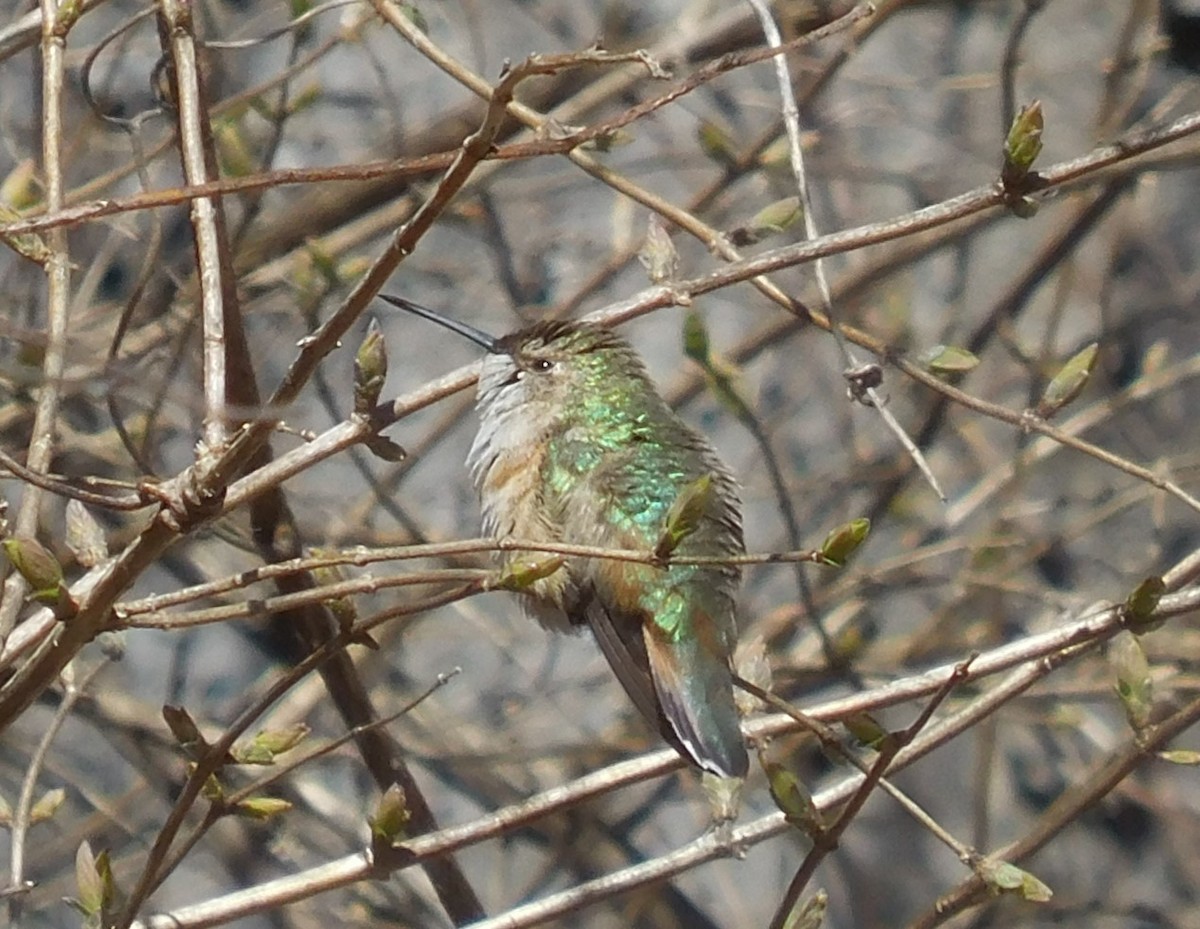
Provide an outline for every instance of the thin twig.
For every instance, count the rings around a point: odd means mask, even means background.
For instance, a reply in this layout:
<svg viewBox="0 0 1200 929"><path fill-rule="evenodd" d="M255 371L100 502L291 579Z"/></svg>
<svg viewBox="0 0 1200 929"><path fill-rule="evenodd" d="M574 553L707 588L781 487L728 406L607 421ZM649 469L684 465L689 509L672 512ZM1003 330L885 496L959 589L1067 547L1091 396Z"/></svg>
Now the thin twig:
<svg viewBox="0 0 1200 929"><path fill-rule="evenodd" d="M1025 35L1032 21L1045 5L1045 0L1025 0L1015 22L1010 29L1003 56L1000 81L1001 91L1000 124L998 138L1002 138L1007 133L1016 113L1016 73L1019 63L1019 51Z"/></svg>
<svg viewBox="0 0 1200 929"><path fill-rule="evenodd" d="M369 731L382 728L410 713L462 672L461 667L455 667L451 671L439 673L433 683L398 709L369 723L348 730L340 736L285 763L276 764L265 777L229 794L226 799L227 803L234 804L271 784L279 781L303 765L330 754Z"/></svg>
<svg viewBox="0 0 1200 929"><path fill-rule="evenodd" d="M866 775L870 774L872 765L846 747L829 725L804 713L777 696L736 675L733 680L737 686L797 722L820 740L824 750L842 758ZM971 850L956 839L919 805L884 776L879 778L878 786L892 796L907 813L965 861ZM928 707L939 704L950 691L967 674L970 661L960 664L964 673L947 678L941 690L937 691L922 714L926 721L931 711ZM913 734L906 740L901 736L902 742L910 742L922 726L922 721L921 726L909 727Z"/></svg>
<svg viewBox="0 0 1200 929"><path fill-rule="evenodd" d="M451 582L464 583L483 582L496 575L495 571L456 569L441 569L387 578L366 577L230 605L179 613L155 611L120 621L120 628L152 628L177 630L210 624L254 617L260 618L302 607L329 603L338 598L404 587Z"/></svg>
<svg viewBox="0 0 1200 929"><path fill-rule="evenodd" d="M839 840L902 750L910 745L938 708L955 688L967 677L972 657L959 664L926 704L914 722L902 732L890 734L879 748L876 759L863 774L861 781L832 824L818 831L812 836L813 844L788 886L770 924L770 929L784 929L804 891L822 861L837 848Z"/></svg>
<svg viewBox="0 0 1200 929"><path fill-rule="evenodd" d="M826 722L940 693L951 680L967 683L1013 668L1003 681L943 720L929 727L897 756L890 770L900 770L974 725L1055 670L1121 629L1118 609L1096 610L1050 631L979 654L963 672L961 661L949 664L868 691L833 700L806 710L807 717ZM664 774L684 764L674 749L666 749L611 766L473 821L404 843L405 864L416 864L430 856L443 855L513 831L542 816L624 786ZM509 929L531 925L572 912L590 902L669 878L718 857L727 857L734 848L748 847L792 829L781 814L772 814L732 831L725 842L712 833L665 856L621 870L511 911L480 926ZM283 905L380 875L369 854L358 853L257 886L147 919L138 929L197 929L275 909ZM813 795L818 809L827 810L847 800L861 785L863 775L857 774ZM749 723L747 731L755 739L796 730L797 722L782 714ZM1171 616L1200 610L1200 591L1163 598L1158 609Z"/></svg>
<svg viewBox="0 0 1200 929"><path fill-rule="evenodd" d="M213 197L198 197L191 202L191 218L195 243L203 337L204 447L200 456L220 454L228 439L227 404L227 354L223 297L221 245L217 227L217 207ZM160 0L160 7L169 38L180 140L180 151L185 179L191 185L209 181L205 152L203 123L208 119L202 96L191 5L177 0Z"/></svg>
<svg viewBox="0 0 1200 929"><path fill-rule="evenodd" d="M172 848L161 870L163 880L175 870L215 823L235 809L239 803L274 783L304 764L329 754L347 743L358 739L369 732L378 730L410 712L422 703L459 673L461 669L457 668L448 673L439 674L433 684L406 704L400 710L367 724L354 727L338 738L285 764L274 764L269 775L223 797L221 804L210 804L201 821L188 835Z"/></svg>
<svg viewBox="0 0 1200 929"><path fill-rule="evenodd" d="M10 887L14 892L9 898L8 907L10 924L15 927L19 926L22 914L22 889L25 885L24 870L25 847L28 830L32 824L30 819L34 800L34 793L50 747L74 706L94 678L106 665L107 661L101 661L84 675L81 681L76 682L69 668L64 677L63 696L41 736L27 767L10 826Z"/></svg>
<svg viewBox="0 0 1200 929"><path fill-rule="evenodd" d="M43 2L38 9L33 9L14 21L0 29L0 61L4 61L16 53L32 46L45 34L45 24L56 20L57 8L53 15L46 16L46 4ZM107 0L80 0L78 14L89 11Z"/></svg>
<svg viewBox="0 0 1200 929"><path fill-rule="evenodd" d="M54 453L56 425L61 397L61 382L65 370L71 278L71 266L66 231L60 229L46 236L47 251L44 266L47 279L47 333L41 383L26 458L26 469L43 473L49 470ZM65 14L60 17L58 4L52 0L41 0L42 40L42 109L40 125L42 137L42 167L47 209L58 210L64 206L63 147L63 104L66 37L75 20ZM29 586L19 572L11 572L5 580L0 598L0 641L4 641L13 629ZM37 484L24 487L13 528L14 533L30 537L37 537L42 493Z"/></svg>
<svg viewBox="0 0 1200 929"><path fill-rule="evenodd" d="M1200 721L1200 699L1196 699L1161 722L1146 728L1129 737L1118 750L1106 753L1105 759L1094 768L1091 774L1059 796L1021 839L998 850L996 857L1017 864L1035 853L1072 823L1077 822L1081 814L1108 796L1117 785L1170 741ZM977 874L937 900L932 908L910 923L906 929L934 929L970 907L978 905L991 897L991 891Z"/></svg>
<svg viewBox="0 0 1200 929"><path fill-rule="evenodd" d="M321 182L359 182L379 177L418 178L446 170L455 160L457 152L440 152L430 155L341 166L283 169L142 193L126 197L89 201L23 219L0 223L0 236L14 237L64 226L74 226L119 214L177 205L192 199ZM651 101L632 107L615 117L556 138L546 138L494 147L484 158L487 162L530 159L552 154L567 154L589 141L612 135L615 131L725 71L725 67L698 71L676 88ZM1197 114L1185 115L1166 127L1171 136L1158 141L1154 137L1160 130L1152 129L1126 134L1134 146L1128 150L1118 142L1039 174L1039 189L1066 188L1082 179L1196 132L1189 124ZM685 212L672 209L666 214L684 229L702 229ZM747 53L739 57L725 56L718 63L750 64L766 56ZM1065 164L1074 170L1057 178ZM1164 165L1178 164L1177 159L1167 159ZM1185 155L1183 162L1189 165L1194 159Z"/></svg>
<svg viewBox="0 0 1200 929"><path fill-rule="evenodd" d="M393 422L473 384L478 366L472 363L390 402L371 422L349 421L335 426L311 442L290 451L232 485L225 499L225 511L232 511L247 500L324 459L366 439L382 423ZM1051 446L1035 443L1025 453L1038 459L1045 457L1057 447L1070 447L1103 460L1157 487L1176 486L1151 473L1071 435L1106 412L1100 407L1085 411L1056 429L1043 421L1028 418L1023 414L980 401L925 372L922 368L902 360L898 363L927 387L1018 426L1038 431L1060 445ZM41 641L54 625L54 617L47 609L36 613L18 627L0 651L0 669L7 667ZM636 316L661 302L673 303L672 288L655 287L622 304L615 304L591 316L598 322L614 323ZM1148 398L1172 383L1175 377L1190 377L1200 366L1189 363L1180 375L1167 370L1145 377L1125 391L1122 402L1136 402ZM78 599L92 590L112 565L101 565L72 585L72 596ZM1161 141L1183 131L1190 133L1200 129L1200 114L1193 114L1154 137ZM884 344L856 330L847 330L851 338L863 342L880 353L891 353ZM1070 174L1079 160L1063 164L1049 173ZM672 285L674 289L700 287L707 278ZM959 503L951 515L971 507L970 498ZM720 270L727 275L733 265ZM1001 468L1000 475L1011 473Z"/></svg>
<svg viewBox="0 0 1200 929"><path fill-rule="evenodd" d="M671 287L654 287L592 316L610 325L679 301L680 295L694 296L825 255L900 238L1004 205L1004 192L989 185L895 219L822 237L817 240L773 250ZM87 640L101 621L113 592L120 590L166 547L177 531L165 513L158 524L145 532L118 560L87 574L76 586L90 598L63 637L43 654L35 666L25 668L0 691L0 727L26 706L73 654L77 643ZM1200 130L1200 113L1190 113L1162 126L1129 134L1117 143L1098 147L1087 155L1053 166L1039 175L1042 190L1070 183L1090 173L1191 135ZM468 366L390 404L381 421L384 425L474 382L477 366ZM283 456L261 474L251 475L234 485L225 501L226 507L263 491L267 478L298 471L326 456L312 442L293 457ZM55 622L49 611L38 611L7 641L0 659L2 667L41 642ZM369 435L366 425L343 424L325 435L329 455ZM866 346L878 346L877 340L843 326L849 338ZM829 325L822 315L813 315L816 325ZM1086 443L1080 450L1091 452Z"/></svg>
<svg viewBox="0 0 1200 929"><path fill-rule="evenodd" d="M669 565L760 565L802 562L824 563L819 552L811 551L749 553L733 556L701 556L673 555L667 563L651 550L620 549L565 543L545 542L507 537L502 539L488 538L376 548L360 547L343 552L332 552L265 565L225 578L138 600L118 604L113 608L119 619L130 619L144 614L160 612L167 608L283 576L339 565L363 566L388 561L446 557L458 555L510 551L545 553L631 562L665 567ZM366 592L368 588L353 586L356 582L323 587L326 596L340 596L350 593ZM439 571L409 583L426 583L440 579L456 579ZM495 576L492 571L467 571L461 580L474 577ZM368 580L372 584L387 586L390 581Z"/></svg>
<svg viewBox="0 0 1200 929"><path fill-rule="evenodd" d="M356 623L352 629L342 630L278 677L260 697L239 714L203 756L195 760L168 816L162 825L146 858L146 865L129 893L121 918L117 922L118 929L127 929L148 896L166 876L162 868L187 815L199 798L207 779L224 765L232 746L265 710L299 681L353 641L367 626ZM461 590L455 590L440 598L430 598L424 609L451 602L461 596Z"/></svg>
<svg viewBox="0 0 1200 929"><path fill-rule="evenodd" d="M1058 444L1084 453L1097 460L1167 492L1196 512L1200 512L1200 501L1185 491L1175 483L1150 470L1084 440L1050 423L1030 410L1016 411L974 396L942 381L928 371L906 359L897 359L896 364L912 378L936 390L965 407L1026 431L1035 432L1048 437Z"/></svg>
<svg viewBox="0 0 1200 929"><path fill-rule="evenodd" d="M95 506L118 511L132 511L146 507L150 503L135 493L117 496L97 493L79 488L61 478L27 467L0 449L0 463L10 474L35 487L69 499L75 499Z"/></svg>
<svg viewBox="0 0 1200 929"><path fill-rule="evenodd" d="M81 646L103 627L115 596L166 548L178 534L214 516L227 500L226 486L268 440L275 424L266 417L245 425L234 439L203 458L203 469L191 468L171 480L151 487L165 503L156 519L126 551L81 581L88 594L66 632L4 684L0 692L0 731L30 704ZM332 317L304 341L267 407L280 410L294 401L322 359L338 345L339 341L399 264L411 252L490 150L518 85L527 77L582 65L628 60L631 56L594 51L575 55L534 56L509 71L497 85L479 129L465 140L453 163L425 202L399 231ZM15 648L5 641L0 666L40 643L53 626L39 613L22 625L24 636ZM355 441L362 441L378 423L358 424ZM261 494L278 485L259 486Z"/></svg>
<svg viewBox="0 0 1200 929"><path fill-rule="evenodd" d="M489 103L479 129L464 140L455 158L429 196L396 233L340 306L318 329L302 341L299 353L288 369L268 404L270 408L283 409L294 401L323 358L331 352L399 265L414 249L490 151L519 84L532 76L556 73L566 68L644 59L639 53L619 54L592 51L565 55L532 56L506 72L494 89L489 91ZM214 476L228 477L235 473L237 463L268 438L274 423L265 419L247 425L214 467ZM385 12L392 8L378 0Z"/></svg>
<svg viewBox="0 0 1200 929"><path fill-rule="evenodd" d="M1171 388L1180 387L1200 376L1200 356L1194 355L1180 360L1177 364L1146 374L1117 394L1085 408L1061 423L1056 429L1060 434L1079 436L1111 420L1113 414L1158 395ZM946 511L946 525L951 528L959 526L983 505L986 500L999 492L1017 476L1034 464L1045 461L1069 445L1059 442L1055 436L1047 435L1027 446L1016 460L999 463L982 478L971 491L960 496Z"/></svg>
<svg viewBox="0 0 1200 929"><path fill-rule="evenodd" d="M799 111L786 58L780 56L773 59L777 83L782 102L782 115L789 146L790 161L801 206L806 239L810 241L820 237L810 197L802 147ZM940 499L945 502L945 494L923 455L895 417L886 409L884 399L875 386L867 386L861 390L851 389L851 397L863 396L869 406L875 409L888 427L896 436ZM829 329L843 358L848 379L863 367L851 350L838 325L831 291L823 260L818 257L813 263L814 275L818 285L822 309L830 324ZM769 47L782 48L782 40L771 11L764 0L747 0L758 16Z"/></svg>

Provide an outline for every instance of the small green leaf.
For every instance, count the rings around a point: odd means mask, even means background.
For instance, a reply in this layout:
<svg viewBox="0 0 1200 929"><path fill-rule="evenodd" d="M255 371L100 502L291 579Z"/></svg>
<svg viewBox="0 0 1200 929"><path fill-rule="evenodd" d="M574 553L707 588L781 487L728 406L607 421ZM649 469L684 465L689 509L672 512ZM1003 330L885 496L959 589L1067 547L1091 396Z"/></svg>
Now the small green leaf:
<svg viewBox="0 0 1200 929"><path fill-rule="evenodd" d="M712 352L706 327L700 315L693 310L685 316L683 346L685 354L703 368L715 397L741 421L754 429L759 427L749 406L739 393L737 386L738 371L736 367Z"/></svg>
<svg viewBox="0 0 1200 929"><path fill-rule="evenodd" d="M222 174L231 177L244 177L254 173L257 168L257 160L246 139L240 115L217 121L213 128L213 133Z"/></svg>
<svg viewBox="0 0 1200 929"><path fill-rule="evenodd" d="M176 741L190 757L195 757L201 752L208 748L209 744L186 709L180 706L170 705L164 705L162 709L162 715Z"/></svg>
<svg viewBox="0 0 1200 929"><path fill-rule="evenodd" d="M791 145L787 135L783 134L777 137L761 150L757 160L759 164L765 167L785 166L789 164L791 152Z"/></svg>
<svg viewBox="0 0 1200 929"><path fill-rule="evenodd" d="M378 321L372 318L367 332L356 353L354 365L354 411L363 415L370 413L377 404L388 372L388 360L386 344Z"/></svg>
<svg viewBox="0 0 1200 929"><path fill-rule="evenodd" d="M235 806L235 814L243 818L263 821L280 815L292 809L293 805L288 801L283 799L263 796L259 797L249 797L238 802Z"/></svg>
<svg viewBox="0 0 1200 929"><path fill-rule="evenodd" d="M848 557L865 541L870 530L870 520L865 518L857 518L831 531L824 541L820 553L826 563L839 567L844 565Z"/></svg>
<svg viewBox="0 0 1200 929"><path fill-rule="evenodd" d="M317 239L310 238L305 240L304 247L304 252L311 263L312 269L331 287L337 287L340 283L337 261L335 257L328 249L324 243Z"/></svg>
<svg viewBox="0 0 1200 929"><path fill-rule="evenodd" d="M1047 902L1052 896L1052 890L1034 875L1004 860L992 858L986 858L977 864L976 870L980 877L994 893L1014 893L1031 902Z"/></svg>
<svg viewBox="0 0 1200 929"><path fill-rule="evenodd" d="M33 805L30 811L30 824L36 824L51 819L66 800L66 791L61 788L54 788L44 793Z"/></svg>
<svg viewBox="0 0 1200 929"><path fill-rule="evenodd" d="M812 896L798 903L784 923L784 929L818 929L823 924L827 909L828 899L827 892L823 889L818 889Z"/></svg>
<svg viewBox="0 0 1200 929"><path fill-rule="evenodd" d="M1122 703L1129 722L1135 732L1141 731L1149 724L1153 705L1153 691L1149 664L1139 639L1129 631L1123 630L1113 637L1107 648L1108 659L1116 674L1115 690Z"/></svg>
<svg viewBox="0 0 1200 929"><path fill-rule="evenodd" d="M932 373L946 380L952 380L962 377L979 365L979 358L965 348L939 344L921 353L917 359L918 363Z"/></svg>
<svg viewBox="0 0 1200 929"><path fill-rule="evenodd" d="M1200 766L1200 752L1189 750L1168 750L1157 753L1158 757L1173 764L1189 766Z"/></svg>
<svg viewBox="0 0 1200 929"><path fill-rule="evenodd" d="M41 235L34 233L13 235L0 234L0 240L20 256L44 268L54 253ZM40 360L36 355L45 353L28 345L17 357L25 364L37 364ZM25 217L0 205L0 223L17 222Z"/></svg>
<svg viewBox="0 0 1200 929"><path fill-rule="evenodd" d="M124 900L124 895L119 892L112 869L111 855L108 849L104 849L96 855L95 864L103 886L103 903L101 912L107 916L114 914ZM106 919L105 926L110 922Z"/></svg>
<svg viewBox="0 0 1200 929"><path fill-rule="evenodd" d="M707 367L710 359L710 345L707 329L701 315L694 309L685 314L683 332L683 346L684 352L687 356L701 365Z"/></svg>
<svg viewBox="0 0 1200 929"><path fill-rule="evenodd" d="M858 742L870 748L878 750L889 737L890 733L879 724L868 712L858 712L851 715L842 720L842 724Z"/></svg>
<svg viewBox="0 0 1200 929"><path fill-rule="evenodd" d="M1006 179L1023 177L1029 171L1042 149L1042 133L1045 125L1041 101L1035 100L1021 108L1014 118L1006 138L1004 152L1004 167Z"/></svg>
<svg viewBox="0 0 1200 929"><path fill-rule="evenodd" d="M57 603L65 593L64 577L61 566L53 554L35 538L15 536L3 539L2 545L15 570L25 579L31 590L30 598L44 603Z"/></svg>
<svg viewBox="0 0 1200 929"><path fill-rule="evenodd" d="M105 927L113 924L123 899L118 890L112 871L109 853L105 850L94 856L86 840L81 844L76 856L75 876L79 896L75 899L68 899L67 902L85 916L85 927Z"/></svg>
<svg viewBox="0 0 1200 929"><path fill-rule="evenodd" d="M1127 598L1123 606L1123 613L1127 623L1140 627L1138 631L1143 631L1155 610L1166 590L1166 584L1161 576L1151 576L1142 581Z"/></svg>
<svg viewBox="0 0 1200 929"><path fill-rule="evenodd" d="M797 776L778 762L763 761L763 766L768 778L768 783L771 795L778 808L783 812L787 821L812 837L821 834L825 828L821 815L814 802L810 793Z"/></svg>
<svg viewBox="0 0 1200 929"><path fill-rule="evenodd" d="M627 130L619 128L598 135L580 144L579 149L587 151L594 151L600 153L605 153L630 144L634 141L634 135Z"/></svg>
<svg viewBox="0 0 1200 929"><path fill-rule="evenodd" d="M358 613L352 597L336 597L323 601L333 615L341 632L345 635L358 617ZM317 587L331 587L347 580L343 565L338 564L326 564L314 567L310 572ZM335 553L331 550L314 548L309 551L310 556L316 558L329 558Z"/></svg>
<svg viewBox="0 0 1200 929"><path fill-rule="evenodd" d="M649 217L646 240L638 254L639 261L646 269L651 282L657 284L675 280L678 275L678 252L660 216L652 213Z"/></svg>
<svg viewBox="0 0 1200 929"><path fill-rule="evenodd" d="M878 629L871 621L867 620L848 624L831 637L835 654L849 664L864 654L865 650L878 638Z"/></svg>
<svg viewBox="0 0 1200 929"><path fill-rule="evenodd" d="M398 784L392 784L383 794L373 816L369 821L372 834L375 840L390 847L406 837L406 829L411 816L407 806L405 793Z"/></svg>
<svg viewBox="0 0 1200 929"><path fill-rule="evenodd" d="M1044 903L1049 901L1053 895L1051 888L1030 872L1025 871L1020 891L1022 897L1027 901L1037 903Z"/></svg>
<svg viewBox="0 0 1200 929"><path fill-rule="evenodd" d="M386 462L393 463L404 461L407 457L407 452L402 446L390 439L376 433L368 436L364 441L366 448L376 457Z"/></svg>
<svg viewBox="0 0 1200 929"><path fill-rule="evenodd" d="M75 873L78 897L75 902L82 913L89 916L100 912L104 904L104 884L88 841L83 841L76 852Z"/></svg>
<svg viewBox="0 0 1200 929"><path fill-rule="evenodd" d="M216 774L212 774L207 777L201 789L201 796L216 807L223 807L225 802L225 792L224 788Z"/></svg>
<svg viewBox="0 0 1200 929"><path fill-rule="evenodd" d="M1013 199L1007 204L1011 213L1017 217L1023 219L1031 219L1038 213L1040 205L1038 201L1034 198L1026 195Z"/></svg>
<svg viewBox="0 0 1200 929"><path fill-rule="evenodd" d="M33 158L26 158L19 161L0 183L0 204L5 210L0 216L5 221L15 221L21 219L20 211L31 210L41 205L44 199L37 164Z"/></svg>
<svg viewBox="0 0 1200 929"><path fill-rule="evenodd" d="M276 757L289 751L306 738L310 731L309 727L301 722L284 729L260 731L247 745L235 746L232 751L233 758L240 764L267 765L274 764Z"/></svg>
<svg viewBox="0 0 1200 929"><path fill-rule="evenodd" d="M799 197L789 197L773 202L761 210L747 223L729 231L728 236L733 245L740 246L754 244L768 237L782 233L803 218L803 207Z"/></svg>
<svg viewBox="0 0 1200 929"><path fill-rule="evenodd" d="M33 159L22 159L0 183L0 223L16 222L26 218L21 211L33 210L43 203L43 191L39 184L37 166ZM43 267L53 253L40 233L0 236L0 240L23 257Z"/></svg>
<svg viewBox="0 0 1200 929"><path fill-rule="evenodd" d="M566 557L559 555L522 555L515 557L502 568L497 579L491 586L495 589L502 589L514 591L526 590L535 583L552 575L562 568L566 561Z"/></svg>
<svg viewBox="0 0 1200 929"><path fill-rule="evenodd" d="M1091 343L1072 357L1057 373L1046 388L1036 407L1037 414L1043 418L1048 418L1078 397L1087 383L1098 356L1098 343Z"/></svg>
<svg viewBox="0 0 1200 929"><path fill-rule="evenodd" d="M667 559L683 540L695 532L712 501L715 492L713 474L704 474L683 487L676 496L666 517L664 528L655 549L655 556L661 560Z"/></svg>
<svg viewBox="0 0 1200 929"><path fill-rule="evenodd" d="M1006 892L1014 890L1020 887L1023 879L1021 869L1003 860L985 860L981 865L981 875L983 879L993 890Z"/></svg>
<svg viewBox="0 0 1200 929"><path fill-rule="evenodd" d="M700 146L705 155L718 164L725 167L731 167L737 165L737 153L736 148L729 134L716 124L704 119L699 125L697 132Z"/></svg>
<svg viewBox="0 0 1200 929"><path fill-rule="evenodd" d="M302 742L310 733L310 729L305 723L297 723L281 729L264 730L255 737L255 743L263 746L274 755L284 754Z"/></svg>

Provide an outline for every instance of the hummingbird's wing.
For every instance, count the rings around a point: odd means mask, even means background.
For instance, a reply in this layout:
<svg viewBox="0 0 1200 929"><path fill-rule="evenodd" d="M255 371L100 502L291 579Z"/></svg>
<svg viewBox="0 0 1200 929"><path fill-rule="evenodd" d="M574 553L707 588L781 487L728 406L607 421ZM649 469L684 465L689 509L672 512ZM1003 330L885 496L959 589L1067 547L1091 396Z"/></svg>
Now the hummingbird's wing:
<svg viewBox="0 0 1200 929"><path fill-rule="evenodd" d="M660 707L650 669L640 621L610 610L601 600L593 595L583 608L584 618L601 650L621 684L644 719L670 739L673 733ZM676 741L672 741L673 746L687 753Z"/></svg>
<svg viewBox="0 0 1200 929"><path fill-rule="evenodd" d="M643 715L671 745L700 768L726 776L745 776L749 762L735 704L729 663L736 635L733 600L739 574L736 566L672 564L666 567L599 558L572 562L571 572L581 597L578 608L625 690ZM578 475L573 489L563 494L559 518L565 539L607 547L642 550L655 548L674 500L706 474L714 481L696 525L676 551L681 555L734 555L744 550L735 484L703 440L671 415L654 420L656 426L671 433L662 441L634 437L597 457L593 442L579 459L591 464ZM563 437L556 452L559 459L567 457L571 444Z"/></svg>
<svg viewBox="0 0 1200 929"><path fill-rule="evenodd" d="M723 647L718 643L716 626L708 616L694 616L691 622L695 634L684 637L667 637L652 620L612 607L594 594L584 606L583 614L610 666L642 716L678 751L702 769L727 777L746 777L749 762L732 693L732 680Z"/></svg>

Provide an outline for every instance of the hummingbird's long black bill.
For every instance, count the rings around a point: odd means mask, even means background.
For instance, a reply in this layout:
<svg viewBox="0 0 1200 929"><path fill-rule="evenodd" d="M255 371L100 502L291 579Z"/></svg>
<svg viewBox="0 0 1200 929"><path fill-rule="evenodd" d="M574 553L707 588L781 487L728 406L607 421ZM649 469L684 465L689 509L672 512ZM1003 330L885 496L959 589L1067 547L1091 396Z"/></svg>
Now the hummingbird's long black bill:
<svg viewBox="0 0 1200 929"><path fill-rule="evenodd" d="M501 352L497 339L487 333L468 324L406 299L381 293L377 296L382 300L408 312L436 323L468 339L493 354Z"/></svg>

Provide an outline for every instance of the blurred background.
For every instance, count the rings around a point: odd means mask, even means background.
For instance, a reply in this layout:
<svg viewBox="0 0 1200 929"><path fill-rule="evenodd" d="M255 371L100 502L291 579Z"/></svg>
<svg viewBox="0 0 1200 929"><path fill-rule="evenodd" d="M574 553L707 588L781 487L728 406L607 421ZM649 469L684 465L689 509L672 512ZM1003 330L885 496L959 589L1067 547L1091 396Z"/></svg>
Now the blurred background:
<svg viewBox="0 0 1200 929"><path fill-rule="evenodd" d="M885 363L881 395L926 456L948 499L941 503L875 411L847 399L843 357L830 335L744 282L623 325L665 397L715 444L742 484L748 550L817 549L831 529L870 517L872 534L846 568L776 565L747 568L739 612L743 644L762 643L777 694L803 708L1049 630L1167 570L1200 546L1197 512L1143 478L954 402ZM229 252L259 395L275 389L304 338L335 310L394 232L434 190L439 171L388 173L378 163L456 150L485 112L463 75L490 83L529 54L645 48L681 80L722 55L764 44L756 14L747 3L506 0L419 3L401 10L450 61L448 74L364 2L329 5L289 28L308 3L210 1L193 5L215 147L225 179L340 165L351 179L274 176L226 199ZM1097 342L1095 369L1082 393L1053 423L1195 495L1198 472L1200 145L1194 137L1083 175L1048 192L1028 219L999 208L826 259L836 319L927 368L949 345L974 357L955 382L972 396L1017 412L1033 406L1068 358ZM824 234L880 223L997 182L1009 123L1020 106L1042 102L1042 169L1200 110L1200 5L1182 0L883 0L873 16L789 54L816 226ZM386 287L498 335L540 318L579 316L632 297L650 284L638 257L656 199L735 239L765 207L795 195L772 62L735 68L567 158L552 154L483 162ZM512 593L490 593L387 623L374 631L381 648L349 650L374 711L395 714L455 668L462 672L388 727L441 825L463 824L627 758L658 749L588 636L552 636L524 618ZM134 885L186 773L186 761L162 719L163 704L183 706L213 740L297 659L289 631L263 615L185 629L124 631L120 661L89 645L72 666L86 687L46 752L33 794L63 788L62 805L27 836L22 926L77 926L76 848L110 849L118 887ZM131 482L175 475L192 462L204 417L196 261L187 202L69 223L70 324L53 472ZM1046 810L1132 738L1109 661L1087 651L894 780L951 833L983 854L1026 836ZM947 922L962 926L1180 927L1200 925L1200 789L1194 769L1149 758L1021 863L1055 891L1042 905L1005 897ZM68 204L120 199L182 185L171 90L150 2L91 1L65 39L63 162ZM479 507L464 461L476 426L470 389L418 410L387 431L409 454L394 464L356 447L306 468L280 488L292 511L288 543L304 549L397 546L478 537ZM491 916L679 849L706 833L712 815L697 773L684 769L604 793L457 854L459 866ZM228 816L203 833L141 910L142 916L206 900L360 851L380 790L351 745L299 766L267 791L295 805L264 823ZM971 872L882 792L874 794L818 871L830 928L935 925L934 902ZM811 842L796 828L646 888L595 897L558 924L597 927L766 926ZM375 303L286 410L242 410L285 420L271 445L281 455L350 416L355 350L376 315L391 358L383 399L406 395L479 356L467 341ZM42 209L40 16L34 5L9 0L0 13L0 191L5 222ZM46 339L46 275L28 244L0 248L0 446L20 459L29 443ZM577 67L522 83L517 98L554 121L537 134L511 120L498 142L529 141L608 121L673 86L629 65ZM236 921L246 927L450 923L425 877L413 868ZM263 564L245 506L184 537L136 578L125 599L172 592ZM1143 637L1159 715L1195 699L1200 640L1193 615ZM0 735L0 794L11 808L63 694L54 686ZM347 731L321 679L310 674L250 729L304 722L320 741ZM769 752L815 790L852 772L806 737L777 738ZM684 314L694 312L750 413L730 407L683 348ZM782 0L771 8L786 40L847 12L849 3ZM37 537L78 577L62 498L44 496ZM717 249L668 221L683 280L723 266ZM346 569L346 577L491 565L474 555ZM799 304L822 311L811 263L770 276ZM144 530L147 516L94 510L113 553ZM738 823L776 809L755 763ZM423 596L400 587L354 598L362 616ZM802 223L738 248L746 255L802 240ZM885 727L906 727L924 705L917 701L878 714ZM264 773L235 767L220 775L231 791ZM0 883L10 883L12 843L0 832ZM268 596L239 590L179 610ZM0 488L15 509L24 485L0 473ZM986 681L951 695L947 710L987 689ZM1200 748L1191 732L1171 747Z"/></svg>

